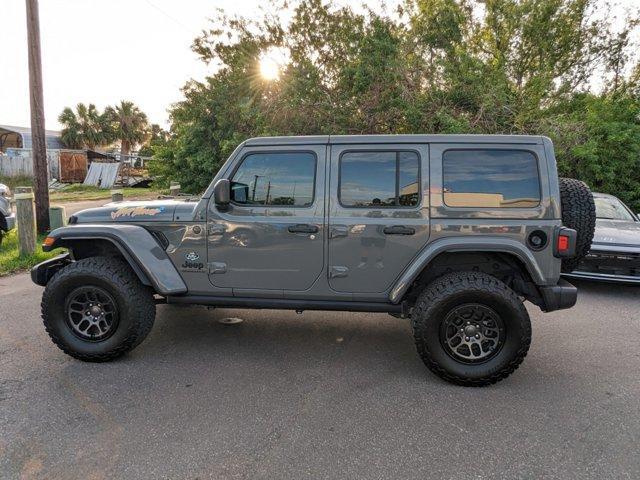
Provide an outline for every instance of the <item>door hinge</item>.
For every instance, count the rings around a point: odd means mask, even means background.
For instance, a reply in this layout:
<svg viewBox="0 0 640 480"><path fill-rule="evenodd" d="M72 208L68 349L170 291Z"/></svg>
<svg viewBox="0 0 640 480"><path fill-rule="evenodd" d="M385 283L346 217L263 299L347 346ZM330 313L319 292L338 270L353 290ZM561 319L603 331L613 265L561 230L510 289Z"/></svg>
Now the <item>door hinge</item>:
<svg viewBox="0 0 640 480"><path fill-rule="evenodd" d="M209 262L208 264L208 268L209 274L222 274L226 273L227 269L227 264L222 262Z"/></svg>
<svg viewBox="0 0 640 480"><path fill-rule="evenodd" d="M343 278L348 276L348 268L344 266L332 266L330 267L329 276L331 278Z"/></svg>

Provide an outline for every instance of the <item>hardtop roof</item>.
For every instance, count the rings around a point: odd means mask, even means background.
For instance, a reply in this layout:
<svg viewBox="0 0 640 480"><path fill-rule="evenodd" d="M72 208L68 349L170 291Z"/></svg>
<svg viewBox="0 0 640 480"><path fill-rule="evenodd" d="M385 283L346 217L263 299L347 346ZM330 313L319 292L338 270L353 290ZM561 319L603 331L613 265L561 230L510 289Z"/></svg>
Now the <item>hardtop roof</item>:
<svg viewBox="0 0 640 480"><path fill-rule="evenodd" d="M434 135L422 134L401 134L397 135L333 135L254 137L245 141L245 145L250 146L325 144L382 144L405 143L470 143L477 144L481 143L490 144L542 144L544 137L528 135L493 135L471 134Z"/></svg>

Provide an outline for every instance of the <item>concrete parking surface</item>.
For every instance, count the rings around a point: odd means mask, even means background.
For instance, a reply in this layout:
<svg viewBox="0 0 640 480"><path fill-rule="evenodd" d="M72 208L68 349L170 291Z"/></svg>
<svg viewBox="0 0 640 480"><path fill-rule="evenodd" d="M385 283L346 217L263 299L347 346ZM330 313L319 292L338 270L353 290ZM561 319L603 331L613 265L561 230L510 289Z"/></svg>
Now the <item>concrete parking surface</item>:
<svg viewBox="0 0 640 480"><path fill-rule="evenodd" d="M207 310L199 307L160 306L154 330L142 345L119 361L106 364L86 364L67 357L48 340L39 316L40 289L23 274L0 279L0 477L61 479L154 478L188 479L223 478L361 478L366 479L461 478L640 478L640 288L582 283L578 307L546 315L531 306L534 332L533 345L523 365L508 379L490 388L476 389L450 386L429 373L415 354L408 322L385 315L347 313ZM245 322L232 326L221 325L216 320L230 315L243 317Z"/></svg>

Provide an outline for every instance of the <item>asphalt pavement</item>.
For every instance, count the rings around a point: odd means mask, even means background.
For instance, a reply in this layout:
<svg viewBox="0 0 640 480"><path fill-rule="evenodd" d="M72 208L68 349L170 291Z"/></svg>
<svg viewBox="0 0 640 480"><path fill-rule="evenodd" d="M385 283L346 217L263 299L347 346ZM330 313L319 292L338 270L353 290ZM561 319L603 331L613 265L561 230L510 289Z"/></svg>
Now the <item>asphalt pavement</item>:
<svg viewBox="0 0 640 480"><path fill-rule="evenodd" d="M105 364L82 363L62 354L47 337L38 314L41 288L32 284L26 274L0 278L0 478L60 479L197 479L220 478L247 479L402 479L591 478L640 479L640 288L581 283L578 305L572 310L543 314L532 305L533 345L523 365L509 378L494 386L480 389L452 386L431 375L416 355L408 322L383 314L230 310L209 310L199 307L159 306L155 327L145 342L121 360ZM228 316L240 316L245 322L227 326L217 321Z"/></svg>

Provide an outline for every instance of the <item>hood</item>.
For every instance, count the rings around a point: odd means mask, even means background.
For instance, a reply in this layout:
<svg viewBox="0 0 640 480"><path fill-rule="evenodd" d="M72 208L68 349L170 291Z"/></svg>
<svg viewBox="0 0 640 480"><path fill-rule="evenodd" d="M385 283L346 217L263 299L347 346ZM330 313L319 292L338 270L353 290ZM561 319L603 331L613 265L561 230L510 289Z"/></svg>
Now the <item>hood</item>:
<svg viewBox="0 0 640 480"><path fill-rule="evenodd" d="M593 243L596 244L605 244L637 246L640 247L640 222L616 220L597 219Z"/></svg>
<svg viewBox="0 0 640 480"><path fill-rule="evenodd" d="M130 223L142 222L146 223L151 222L172 222L174 219L175 212L178 207L183 215L187 209L193 210L197 203L172 200L158 200L154 201L137 201L109 203L101 207L93 208L80 211L73 215L79 223L132 222Z"/></svg>

